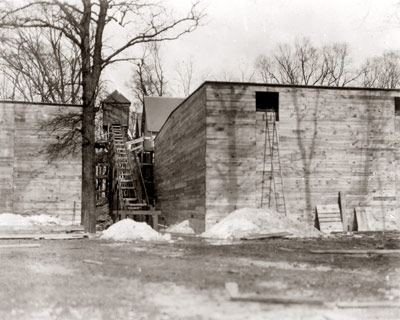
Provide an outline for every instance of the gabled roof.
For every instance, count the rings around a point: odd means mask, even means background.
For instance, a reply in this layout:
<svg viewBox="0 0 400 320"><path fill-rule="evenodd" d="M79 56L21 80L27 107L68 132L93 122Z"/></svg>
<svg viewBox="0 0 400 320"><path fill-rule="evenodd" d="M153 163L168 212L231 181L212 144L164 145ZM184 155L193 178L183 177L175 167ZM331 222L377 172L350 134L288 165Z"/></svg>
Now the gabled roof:
<svg viewBox="0 0 400 320"><path fill-rule="evenodd" d="M117 90L115 90L104 100L102 102L111 103L129 104L132 103Z"/></svg>
<svg viewBox="0 0 400 320"><path fill-rule="evenodd" d="M145 97L144 100L145 125L147 130L154 132L159 132L164 123L174 109L181 104L184 99L180 98L158 97Z"/></svg>

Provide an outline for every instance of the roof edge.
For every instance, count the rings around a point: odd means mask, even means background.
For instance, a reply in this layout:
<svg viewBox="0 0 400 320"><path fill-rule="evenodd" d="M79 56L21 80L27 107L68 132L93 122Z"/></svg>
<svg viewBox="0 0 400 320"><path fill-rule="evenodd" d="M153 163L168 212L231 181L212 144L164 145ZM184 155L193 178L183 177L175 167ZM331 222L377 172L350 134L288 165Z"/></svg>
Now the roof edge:
<svg viewBox="0 0 400 320"><path fill-rule="evenodd" d="M39 102L21 101L4 100L0 100L0 103L17 104L44 105L54 106L69 107L81 107L82 109L83 105L81 104L70 104L62 103L44 102Z"/></svg>
<svg viewBox="0 0 400 320"><path fill-rule="evenodd" d="M354 90L373 91L396 92L400 92L400 88L398 89L377 88L361 87L348 87L340 86L342 87L334 86L326 86L304 85L280 84L263 83L251 82L240 82L218 81L205 81L201 86L206 84L210 84L219 85L217 84L226 85L234 85L261 86L274 87L293 88L316 89L342 90Z"/></svg>

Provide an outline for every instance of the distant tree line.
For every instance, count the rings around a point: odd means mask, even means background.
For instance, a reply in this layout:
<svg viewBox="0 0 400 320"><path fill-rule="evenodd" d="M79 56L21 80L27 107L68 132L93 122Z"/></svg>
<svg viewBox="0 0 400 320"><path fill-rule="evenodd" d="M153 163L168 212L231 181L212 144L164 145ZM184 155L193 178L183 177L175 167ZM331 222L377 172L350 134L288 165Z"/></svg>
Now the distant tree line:
<svg viewBox="0 0 400 320"><path fill-rule="evenodd" d="M281 44L276 47L273 54L267 55L261 55L257 57L255 64L256 73L263 82L270 83L301 85L309 85L332 86L338 87L351 86L382 88L392 89L400 87L400 56L398 52L390 51L384 53L380 56L366 59L366 61L359 65L354 62L350 50L349 45L345 43L335 43L321 47L314 46L309 39L304 38L296 41L293 45L285 44Z"/></svg>
<svg viewBox="0 0 400 320"><path fill-rule="evenodd" d="M147 46L142 57L134 65L131 78L126 85L131 86L139 105L143 105L143 97L147 95L155 95L159 96L168 95L188 96L197 85L204 80L250 82L261 82L275 84L283 84L317 86L326 86L343 87L350 86L372 88L384 88L389 89L400 88L400 53L395 51L387 51L378 56L368 58L361 62L354 60L350 47L347 43L334 43L317 47L307 38L296 39L292 44L285 43L279 44L268 54L260 54L253 63L239 63L235 71L228 71L224 69L218 73L212 73L200 75L196 72L193 59L185 60L175 66L175 74L167 74L161 53L160 44Z"/></svg>

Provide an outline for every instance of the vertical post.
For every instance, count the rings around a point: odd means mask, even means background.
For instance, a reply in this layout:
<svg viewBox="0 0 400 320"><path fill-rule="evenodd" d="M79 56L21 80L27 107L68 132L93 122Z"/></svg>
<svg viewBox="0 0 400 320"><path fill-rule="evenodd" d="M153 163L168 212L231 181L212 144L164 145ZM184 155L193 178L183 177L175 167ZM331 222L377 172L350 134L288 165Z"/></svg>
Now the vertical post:
<svg viewBox="0 0 400 320"><path fill-rule="evenodd" d="M75 221L76 211L76 201L74 201L73 204L73 212L72 223L73 225Z"/></svg>
<svg viewBox="0 0 400 320"><path fill-rule="evenodd" d="M346 212L345 194L343 192L339 192L339 204L342 221L343 226L343 230L347 232L348 230L349 232L348 218Z"/></svg>
<svg viewBox="0 0 400 320"><path fill-rule="evenodd" d="M153 211L152 217L153 223L153 229L157 231L158 231L158 212L154 212L155 210L155 208L154 207L150 207L150 211Z"/></svg>

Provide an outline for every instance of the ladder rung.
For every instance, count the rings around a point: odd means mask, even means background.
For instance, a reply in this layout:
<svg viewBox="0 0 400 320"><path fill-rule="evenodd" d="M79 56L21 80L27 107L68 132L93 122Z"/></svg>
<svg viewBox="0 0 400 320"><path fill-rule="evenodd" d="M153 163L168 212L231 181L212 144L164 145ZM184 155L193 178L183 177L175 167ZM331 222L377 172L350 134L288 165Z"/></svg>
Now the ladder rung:
<svg viewBox="0 0 400 320"><path fill-rule="evenodd" d="M137 204L133 204L125 205L129 208L130 207L145 207L149 205L141 203L135 203Z"/></svg>
<svg viewBox="0 0 400 320"><path fill-rule="evenodd" d="M123 200L126 202L135 201L137 201L137 198L124 198Z"/></svg>

